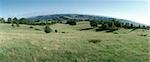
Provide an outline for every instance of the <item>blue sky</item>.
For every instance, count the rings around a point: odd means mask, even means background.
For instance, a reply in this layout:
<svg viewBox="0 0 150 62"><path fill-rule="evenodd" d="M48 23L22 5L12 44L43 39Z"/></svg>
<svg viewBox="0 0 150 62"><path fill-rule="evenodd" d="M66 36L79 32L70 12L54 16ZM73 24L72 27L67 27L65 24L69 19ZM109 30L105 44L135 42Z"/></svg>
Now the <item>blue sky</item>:
<svg viewBox="0 0 150 62"><path fill-rule="evenodd" d="M126 19L131 20L142 23L150 25L150 17L148 13L148 1L150 0L0 0L0 16L5 18L10 17L27 17L40 15L55 14L85 14L96 15L100 15L114 17Z"/></svg>

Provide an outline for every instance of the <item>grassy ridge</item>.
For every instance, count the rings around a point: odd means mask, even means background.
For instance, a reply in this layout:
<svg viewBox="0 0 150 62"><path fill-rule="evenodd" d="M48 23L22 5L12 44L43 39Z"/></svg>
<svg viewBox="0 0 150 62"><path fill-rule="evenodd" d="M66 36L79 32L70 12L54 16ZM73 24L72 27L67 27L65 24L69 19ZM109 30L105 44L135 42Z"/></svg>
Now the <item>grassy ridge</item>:
<svg viewBox="0 0 150 62"><path fill-rule="evenodd" d="M21 25L21 27L17 28L12 28L11 25L7 24L0 24L0 61L3 62L149 62L149 35L145 37L139 35L145 34L149 34L149 31L137 30L130 32L132 30L128 29L121 29L115 32L119 33L120 34L109 33L103 32L105 31L100 32L96 32L92 30L83 31L79 31L79 29L88 28L90 27L87 22L80 22L75 26L71 26L64 24L57 24L49 26L53 29L57 29L58 33L53 32L49 34L45 34L43 30L44 26L35 26L31 29L29 25ZM89 40L98 40L101 42L95 43L90 43ZM41 29L39 30L35 30L35 28ZM61 33L61 32L65 32L66 33Z"/></svg>

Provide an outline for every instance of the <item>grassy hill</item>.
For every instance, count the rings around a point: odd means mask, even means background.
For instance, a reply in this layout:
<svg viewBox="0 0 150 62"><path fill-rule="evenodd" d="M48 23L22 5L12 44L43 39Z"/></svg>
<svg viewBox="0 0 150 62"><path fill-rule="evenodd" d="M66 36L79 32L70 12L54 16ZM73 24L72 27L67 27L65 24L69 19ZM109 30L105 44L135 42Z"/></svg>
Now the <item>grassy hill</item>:
<svg viewBox="0 0 150 62"><path fill-rule="evenodd" d="M117 31L109 33L107 33L104 31L99 32L95 32L94 29L80 31L80 29L88 28L90 27L89 22L81 21L83 22L78 22L76 26L72 26L65 24L60 24L58 23L50 26L53 30L57 29L58 33L53 32L48 34L44 33L44 26L32 26L34 27L29 29L30 25L22 25L19 27L13 28L12 29L11 24L0 24L0 62L149 62L149 52L150 46L149 48L150 43L149 41L150 35L148 35L150 30L138 29L134 31L131 31L131 29L120 29ZM148 36L143 36L146 35Z"/></svg>
<svg viewBox="0 0 150 62"><path fill-rule="evenodd" d="M44 15L38 16L30 17L27 19L34 20L38 20L42 21L47 20L51 20L55 21L53 20L58 21L58 20L61 21L59 20L63 21L61 20L75 19L76 21L81 20L91 20L104 21L110 20L114 17L102 16L90 15L76 14L55 14L51 15ZM121 19L117 18L116 19L115 17L116 21L121 21L119 22L126 23L133 24L137 26L140 25L145 25L143 24L134 22L130 20Z"/></svg>

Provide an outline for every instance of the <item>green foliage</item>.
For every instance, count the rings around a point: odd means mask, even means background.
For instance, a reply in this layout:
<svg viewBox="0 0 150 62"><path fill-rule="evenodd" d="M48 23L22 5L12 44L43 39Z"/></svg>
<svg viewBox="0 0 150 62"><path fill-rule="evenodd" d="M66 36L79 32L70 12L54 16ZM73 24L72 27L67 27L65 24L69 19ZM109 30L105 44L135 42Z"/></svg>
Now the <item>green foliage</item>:
<svg viewBox="0 0 150 62"><path fill-rule="evenodd" d="M29 21L29 20L25 18L20 18L19 21L20 24L30 24L28 23Z"/></svg>
<svg viewBox="0 0 150 62"><path fill-rule="evenodd" d="M58 31L56 28L55 30L56 34Z"/></svg>
<svg viewBox="0 0 150 62"><path fill-rule="evenodd" d="M32 26L28 27L31 28L35 28Z"/></svg>
<svg viewBox="0 0 150 62"><path fill-rule="evenodd" d="M98 43L102 41L103 40L99 40L96 39L92 40L88 40L90 44L91 43Z"/></svg>
<svg viewBox="0 0 150 62"><path fill-rule="evenodd" d="M48 33L52 32L52 29L47 25L46 25L44 31L46 32L44 33Z"/></svg>
<svg viewBox="0 0 150 62"><path fill-rule="evenodd" d="M4 23L5 21L5 19L4 18L0 18L0 23Z"/></svg>
<svg viewBox="0 0 150 62"><path fill-rule="evenodd" d="M12 18L8 18L7 21L9 23L11 23L13 21Z"/></svg>
<svg viewBox="0 0 150 62"><path fill-rule="evenodd" d="M102 24L101 28L104 30L108 29L109 27L109 25L107 24Z"/></svg>
<svg viewBox="0 0 150 62"><path fill-rule="evenodd" d="M76 21L71 19L72 20L69 20L65 23L71 25L76 25Z"/></svg>
<svg viewBox="0 0 150 62"><path fill-rule="evenodd" d="M20 27L19 23L21 22L15 17L15 19L14 17L12 23L15 23L17 27ZM13 25L12 24L12 26L13 26Z"/></svg>
<svg viewBox="0 0 150 62"><path fill-rule="evenodd" d="M18 27L20 27L19 22L17 22L16 25Z"/></svg>
<svg viewBox="0 0 150 62"><path fill-rule="evenodd" d="M98 25L97 21L90 21L90 26L93 27L97 27Z"/></svg>
<svg viewBox="0 0 150 62"><path fill-rule="evenodd" d="M130 28L129 23L125 23L124 28L129 28L129 26Z"/></svg>
<svg viewBox="0 0 150 62"><path fill-rule="evenodd" d="M130 28L134 28L134 25L132 24L131 23Z"/></svg>

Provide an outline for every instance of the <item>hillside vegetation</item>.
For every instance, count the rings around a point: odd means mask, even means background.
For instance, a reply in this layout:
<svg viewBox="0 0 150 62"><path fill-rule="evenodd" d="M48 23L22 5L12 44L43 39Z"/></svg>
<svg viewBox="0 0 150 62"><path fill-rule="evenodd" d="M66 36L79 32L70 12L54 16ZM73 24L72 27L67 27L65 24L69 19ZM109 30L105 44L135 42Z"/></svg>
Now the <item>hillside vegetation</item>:
<svg viewBox="0 0 150 62"><path fill-rule="evenodd" d="M15 27L14 29L11 25L13 24L7 24L1 23L0 26L0 62L149 62L150 55L149 52L150 48L150 44L149 37L150 39L149 30L142 29L138 29L134 30L130 29L119 28L119 30L113 32L109 32L109 33L104 31L96 32L95 30L96 28L91 29L87 30L82 30L80 29L91 28L90 23L86 21L80 21L82 22L77 22L77 24L73 26L66 24L57 23L49 26L53 31L51 32L51 33L46 34L44 31L45 26L34 25L24 25L20 24L20 27ZM59 32L56 32L53 30L57 30Z"/></svg>

